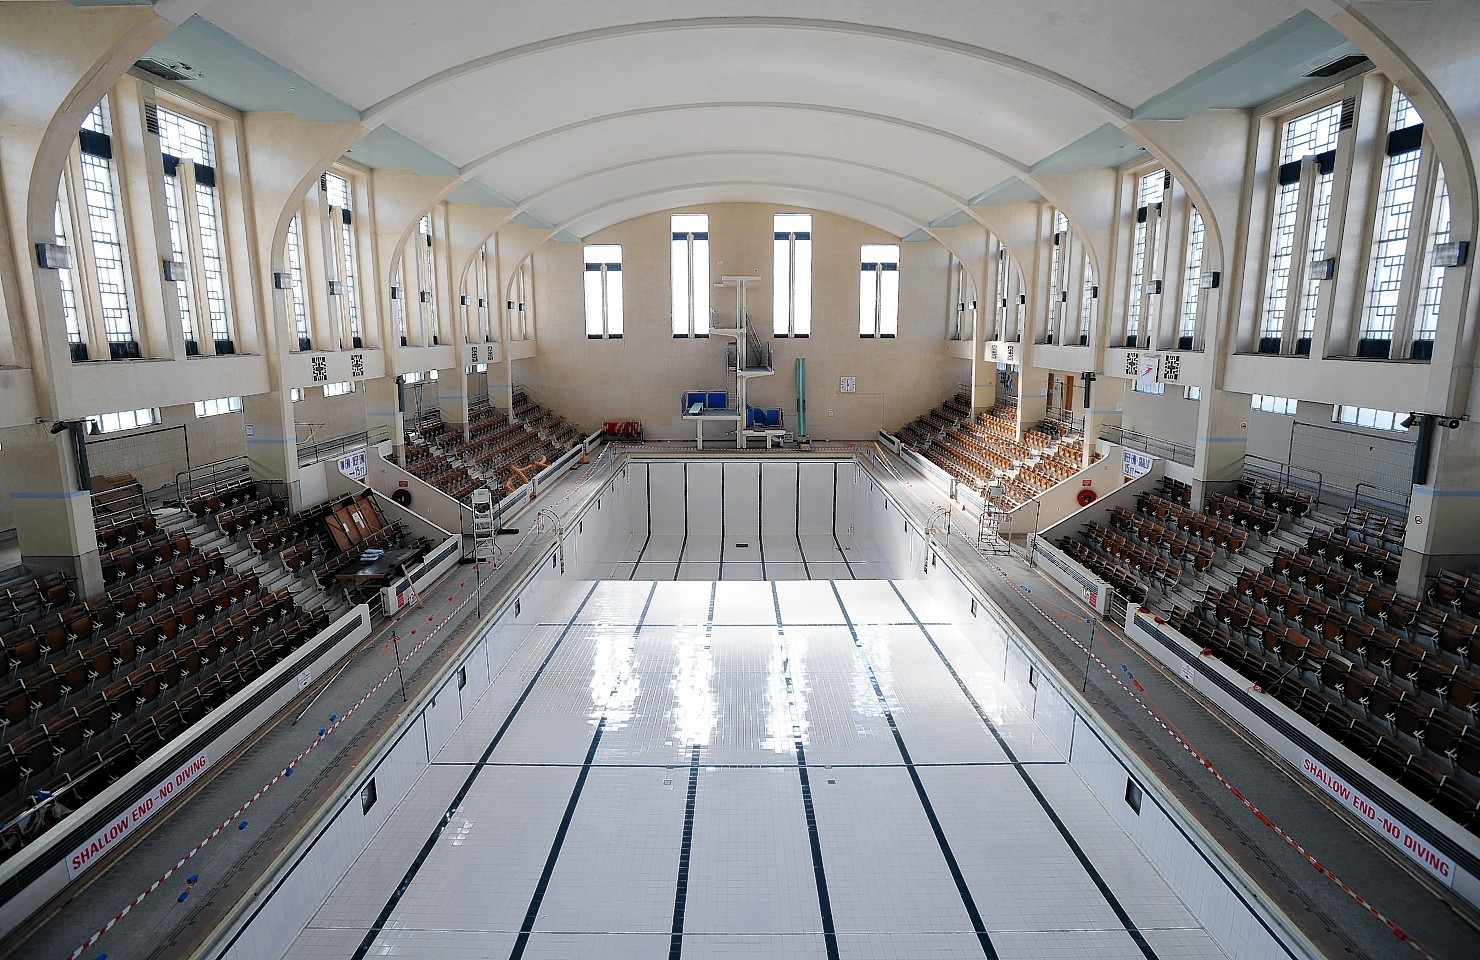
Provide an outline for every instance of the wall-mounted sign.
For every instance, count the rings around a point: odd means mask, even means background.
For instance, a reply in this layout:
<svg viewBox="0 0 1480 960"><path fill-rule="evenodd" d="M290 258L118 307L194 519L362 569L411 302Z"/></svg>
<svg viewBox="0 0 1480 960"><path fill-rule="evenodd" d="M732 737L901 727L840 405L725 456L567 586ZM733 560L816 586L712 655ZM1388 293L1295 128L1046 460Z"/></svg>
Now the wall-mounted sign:
<svg viewBox="0 0 1480 960"><path fill-rule="evenodd" d="M1154 461L1153 457L1145 453L1128 449L1123 451L1123 475L1129 478L1134 478L1142 476L1149 472Z"/></svg>
<svg viewBox="0 0 1480 960"><path fill-rule="evenodd" d="M344 475L353 479L364 480L367 474L367 456L364 450L339 458L338 465L340 472Z"/></svg>

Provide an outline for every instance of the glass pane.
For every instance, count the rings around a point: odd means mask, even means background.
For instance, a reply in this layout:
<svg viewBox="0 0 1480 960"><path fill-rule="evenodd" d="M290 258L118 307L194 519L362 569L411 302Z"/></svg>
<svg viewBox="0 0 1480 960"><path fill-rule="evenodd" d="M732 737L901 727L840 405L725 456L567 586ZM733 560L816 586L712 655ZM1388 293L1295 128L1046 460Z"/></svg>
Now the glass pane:
<svg viewBox="0 0 1480 960"><path fill-rule="evenodd" d="M709 243L707 239L697 239L692 242L693 254L693 330L696 335L708 335L710 328L710 276Z"/></svg>
<svg viewBox="0 0 1480 960"><path fill-rule="evenodd" d="M603 273L606 285L607 305L607 332L609 336L619 336L623 334L623 275L621 270L609 270Z"/></svg>
<svg viewBox="0 0 1480 960"><path fill-rule="evenodd" d="M689 247L688 240L676 239L671 242L671 280L672 330L675 335L688 335L691 331L691 316L689 304L689 272L688 267Z"/></svg>
<svg viewBox="0 0 1480 960"><path fill-rule="evenodd" d="M598 269L585 269L584 274L585 314L585 331L588 336L600 336L604 333L602 310L602 272Z"/></svg>
<svg viewBox="0 0 1480 960"><path fill-rule="evenodd" d="M773 239L773 332L778 335L788 335L791 331L791 304L790 289L791 267L791 242L786 239Z"/></svg>
<svg viewBox="0 0 1480 960"><path fill-rule="evenodd" d="M880 270L879 311L879 335L884 336L897 336L898 326L899 273L895 270Z"/></svg>
<svg viewBox="0 0 1480 960"><path fill-rule="evenodd" d="M860 335L871 336L877 334L877 290L878 284L875 270L870 269L860 269L860 316L859 327Z"/></svg>
<svg viewBox="0 0 1480 960"><path fill-rule="evenodd" d="M812 253L812 240L794 240L795 252L795 266L793 334L799 336L810 335L811 305Z"/></svg>

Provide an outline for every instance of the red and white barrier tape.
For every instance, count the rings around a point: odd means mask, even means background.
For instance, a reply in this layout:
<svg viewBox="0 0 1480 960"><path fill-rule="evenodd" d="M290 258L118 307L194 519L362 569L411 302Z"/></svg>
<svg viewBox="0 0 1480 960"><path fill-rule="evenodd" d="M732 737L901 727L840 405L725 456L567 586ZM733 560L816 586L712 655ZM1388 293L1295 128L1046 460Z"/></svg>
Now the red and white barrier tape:
<svg viewBox="0 0 1480 960"><path fill-rule="evenodd" d="M294 768L372 697L471 601L476 597L480 589L480 584L417 642L397 664L344 714L335 716L310 744L209 834L125 906L68 956L68 960L77 960L142 902L157 890L229 827L258 800L282 779L291 776ZM594 476L597 467L609 453L605 448L557 503L563 503ZM530 530L493 565L498 570L536 531L532 525ZM459 588L466 586L466 581L461 581ZM427 618L435 622L435 616Z"/></svg>
<svg viewBox="0 0 1480 960"><path fill-rule="evenodd" d="M1375 905L1359 894L1332 872L1312 854L1264 813L1233 784L1172 725L1161 717L1142 697L1144 687L1125 671L1136 690L1131 689L1109 665L1056 621L1015 584L1005 571L977 548L962 532L961 537L1020 597L1050 624L1103 669L1108 676L1144 710L1146 714L1204 769L1220 783L1262 823L1306 859L1317 872L1327 877L1360 906L1385 925L1394 937L1409 944L1423 957L1434 960L1435 955L1387 916ZM899 475L887 462L881 460L896 480L913 489L913 484ZM932 500L931 507L944 507Z"/></svg>

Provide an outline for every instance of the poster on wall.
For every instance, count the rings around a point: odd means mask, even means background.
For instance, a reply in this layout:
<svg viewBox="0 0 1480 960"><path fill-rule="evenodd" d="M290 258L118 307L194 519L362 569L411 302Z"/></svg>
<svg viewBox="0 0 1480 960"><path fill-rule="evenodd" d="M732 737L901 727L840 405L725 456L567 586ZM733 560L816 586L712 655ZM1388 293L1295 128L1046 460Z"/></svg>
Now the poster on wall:
<svg viewBox="0 0 1480 960"><path fill-rule="evenodd" d="M339 458L338 467L341 473L349 478L363 481L367 475L367 454L362 450Z"/></svg>
<svg viewBox="0 0 1480 960"><path fill-rule="evenodd" d="M1148 353L1141 355L1137 368L1135 389L1141 392L1150 393L1159 393L1160 355Z"/></svg>

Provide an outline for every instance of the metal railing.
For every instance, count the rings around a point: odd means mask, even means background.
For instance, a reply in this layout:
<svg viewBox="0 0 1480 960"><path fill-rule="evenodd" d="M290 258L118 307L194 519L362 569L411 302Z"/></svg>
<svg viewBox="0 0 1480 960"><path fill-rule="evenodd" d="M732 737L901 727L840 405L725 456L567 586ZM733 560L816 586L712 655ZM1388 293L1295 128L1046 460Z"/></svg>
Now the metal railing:
<svg viewBox="0 0 1480 960"><path fill-rule="evenodd" d="M1367 482L1359 482L1353 491L1351 506L1369 511L1382 513L1400 519L1406 518L1409 514L1413 490L1403 490L1386 487Z"/></svg>
<svg viewBox="0 0 1480 960"><path fill-rule="evenodd" d="M177 501L182 505L198 490L208 489L222 483L251 476L251 467L248 458L244 454L188 468L176 474L174 483Z"/></svg>
<svg viewBox="0 0 1480 960"><path fill-rule="evenodd" d="M373 430L340 436L311 444L299 444L298 449L298 462L300 467L323 460L362 446L366 447L380 443L391 438L387 427L381 426Z"/></svg>
<svg viewBox="0 0 1480 960"><path fill-rule="evenodd" d="M1310 493L1316 506L1320 506L1324 495L1329 492L1325 486L1323 475L1320 471L1247 453L1244 459L1244 470L1274 481L1285 487Z"/></svg>
<svg viewBox="0 0 1480 960"><path fill-rule="evenodd" d="M1114 424L1106 424L1101 427L1100 439L1136 448L1148 453L1189 466L1193 464L1196 450L1190 446L1124 429Z"/></svg>

